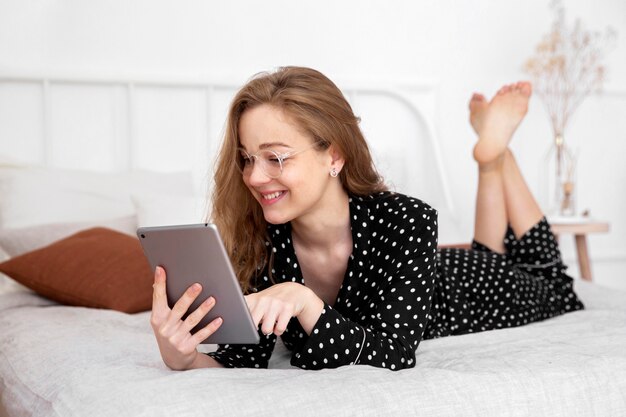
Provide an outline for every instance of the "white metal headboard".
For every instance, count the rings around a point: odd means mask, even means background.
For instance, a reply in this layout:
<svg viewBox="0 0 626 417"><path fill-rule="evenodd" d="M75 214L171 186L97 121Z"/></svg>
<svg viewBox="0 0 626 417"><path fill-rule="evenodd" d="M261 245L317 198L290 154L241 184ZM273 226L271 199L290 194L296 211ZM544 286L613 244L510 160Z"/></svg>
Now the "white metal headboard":
<svg viewBox="0 0 626 417"><path fill-rule="evenodd" d="M113 171L140 169L164 170L191 170L197 179L205 179L219 143L228 103L241 83L226 81L68 76L50 76L0 74L0 155L30 163L61 167ZM438 89L435 83L395 82L360 82L337 82L361 119L363 128L382 172L395 185L397 190L418 196L456 217L448 181L442 160L435 124L437 109ZM439 195L425 196L424 184L430 184ZM422 164L431 177L426 180L423 172L416 171Z"/></svg>

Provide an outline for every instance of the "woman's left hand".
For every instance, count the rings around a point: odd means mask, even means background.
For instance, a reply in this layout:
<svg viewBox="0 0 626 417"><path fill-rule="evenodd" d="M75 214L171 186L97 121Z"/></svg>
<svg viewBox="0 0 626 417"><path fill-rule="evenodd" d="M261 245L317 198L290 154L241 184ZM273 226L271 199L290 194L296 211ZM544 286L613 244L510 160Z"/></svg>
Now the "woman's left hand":
<svg viewBox="0 0 626 417"><path fill-rule="evenodd" d="M301 284L292 282L286 282L273 285L265 290L245 296L254 323L258 327L260 323L262 332L267 335L273 333L279 336L285 331L289 322L292 317L297 317L306 333L310 334L324 307L324 303L312 290Z"/></svg>

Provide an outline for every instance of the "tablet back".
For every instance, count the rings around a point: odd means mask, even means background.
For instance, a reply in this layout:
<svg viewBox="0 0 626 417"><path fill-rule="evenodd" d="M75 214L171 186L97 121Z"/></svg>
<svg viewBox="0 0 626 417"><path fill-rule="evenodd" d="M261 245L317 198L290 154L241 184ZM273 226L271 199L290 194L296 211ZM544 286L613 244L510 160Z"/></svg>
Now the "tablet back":
<svg viewBox="0 0 626 417"><path fill-rule="evenodd" d="M260 342L258 331L254 324L237 279L216 227L212 223L174 226L144 227L137 229L137 234L149 262L153 270L160 265L166 270L166 283L168 304L171 308L189 287L196 282L202 284L202 291L190 307L183 319L211 295L217 300L215 306L191 332L194 333L217 317L223 317L223 322L219 329L202 343L243 344Z"/></svg>

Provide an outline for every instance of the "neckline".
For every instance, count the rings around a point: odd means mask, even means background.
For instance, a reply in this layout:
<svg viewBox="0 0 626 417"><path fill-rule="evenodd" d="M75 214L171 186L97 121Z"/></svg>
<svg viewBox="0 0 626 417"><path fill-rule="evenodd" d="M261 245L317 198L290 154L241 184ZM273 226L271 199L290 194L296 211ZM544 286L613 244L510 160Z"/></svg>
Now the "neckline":
<svg viewBox="0 0 626 417"><path fill-rule="evenodd" d="M350 196L348 201L352 239L352 250L347 259L346 269L338 292L333 303L333 307L345 300L346 292L351 280L357 276L356 272L364 268L366 264L365 259L369 250L369 208L362 197ZM284 271L281 275L276 267L278 282L297 282L306 285L293 243L291 222L280 225L271 225L271 235L276 257L274 263Z"/></svg>

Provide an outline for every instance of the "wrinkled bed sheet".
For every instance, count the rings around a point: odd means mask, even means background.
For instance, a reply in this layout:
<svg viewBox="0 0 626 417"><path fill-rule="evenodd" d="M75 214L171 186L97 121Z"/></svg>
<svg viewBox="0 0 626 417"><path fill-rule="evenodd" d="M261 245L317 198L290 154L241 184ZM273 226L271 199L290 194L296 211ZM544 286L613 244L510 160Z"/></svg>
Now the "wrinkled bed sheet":
<svg viewBox="0 0 626 417"><path fill-rule="evenodd" d="M112 311L60 306L30 293L17 293L0 296L0 416L263 416L292 415L305 416L399 416L403 415L446 416L525 416L529 415L564 416L626 416L626 294L577 280L577 290L587 309L523 327L424 341L419 345L416 368L395 372L359 365L319 371L305 371L289 367L289 352L279 344L272 358L270 370L236 369L212 369L177 372L169 370L162 362L149 325L149 313L130 315Z"/></svg>

